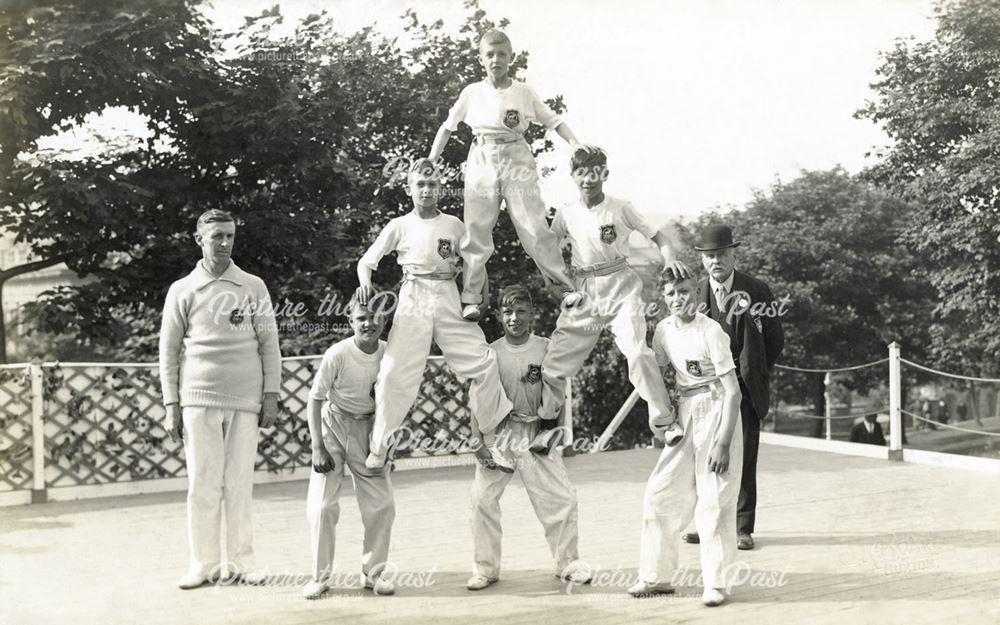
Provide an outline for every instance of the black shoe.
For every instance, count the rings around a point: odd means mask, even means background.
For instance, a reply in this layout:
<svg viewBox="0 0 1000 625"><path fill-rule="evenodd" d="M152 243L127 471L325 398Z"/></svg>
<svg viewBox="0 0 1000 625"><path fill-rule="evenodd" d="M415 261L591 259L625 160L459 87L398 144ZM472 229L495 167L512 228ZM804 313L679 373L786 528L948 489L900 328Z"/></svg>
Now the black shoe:
<svg viewBox="0 0 1000 625"><path fill-rule="evenodd" d="M737 548L740 550L754 550L754 541L752 537L749 533L743 532L738 532L738 539Z"/></svg>
<svg viewBox="0 0 1000 625"><path fill-rule="evenodd" d="M683 533L682 536L682 540L687 543L692 544L700 544L700 539L698 533Z"/></svg>

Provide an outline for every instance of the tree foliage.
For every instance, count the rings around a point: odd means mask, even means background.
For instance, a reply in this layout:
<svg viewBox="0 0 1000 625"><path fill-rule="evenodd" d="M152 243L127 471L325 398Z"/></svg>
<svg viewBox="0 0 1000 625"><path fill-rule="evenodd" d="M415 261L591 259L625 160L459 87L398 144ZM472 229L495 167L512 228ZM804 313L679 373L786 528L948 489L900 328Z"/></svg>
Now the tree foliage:
<svg viewBox="0 0 1000 625"><path fill-rule="evenodd" d="M942 367L970 374L996 374L1000 355L1000 334L989 321L1000 315L1000 165L1000 5L991 0L941 1L936 10L938 25L934 37L927 42L901 41L883 55L877 81L872 86L876 97L857 114L880 124L892 140L891 146L875 153L879 161L866 172L868 178L914 206L914 214L901 233L903 242L925 260L921 273L938 296L932 333L935 361Z"/></svg>
<svg viewBox="0 0 1000 625"><path fill-rule="evenodd" d="M776 183L768 192L758 192L745 210L704 215L687 234L693 243L697 227L709 222L728 221L741 245L736 250L737 268L766 282L778 300L787 300L782 318L787 342L779 363L812 369L837 368L886 358L888 344L897 340L909 358L922 358L929 340L929 313L934 301L928 285L914 272L923 262L898 238L911 221L913 208L837 168L829 171L807 171L788 183ZM823 413L823 374L800 374L777 369L773 374L772 395L786 401L811 404L817 415ZM836 375L837 381L863 393L887 377L885 366Z"/></svg>
<svg viewBox="0 0 1000 625"><path fill-rule="evenodd" d="M475 46L479 33L507 22L493 22L472 2L460 32L454 36L439 22L424 24L412 10L404 16L406 47L368 28L349 34L338 33L328 15L307 16L287 35L277 7L247 19L238 33L213 32L192 4L146 0L136 3L77 2L8 12L4 36L16 61L3 69L3 117L14 121L0 132L5 169L0 224L31 244L35 258L63 260L79 275L97 278L85 284L51 290L33 309L42 329L75 335L101 357L149 358L155 351L155 327L168 284L190 270L198 255L190 235L195 217L209 207L231 210L240 222L235 258L244 268L265 278L276 301L302 305L303 314L287 317L282 339L285 353L316 352L333 339L344 320L319 313L324 296L345 301L355 287L354 264L381 225L411 207L395 174L398 159L426 154L437 129L463 85L482 77ZM114 105L146 115L153 137L85 160L38 150L38 139L78 124ZM532 270L506 218L497 232L498 252L490 268L496 285ZM455 134L444 156L454 166L462 163L472 135L466 131ZM383 287L393 287L397 271L386 264L377 278ZM461 192L451 193L443 209L461 215ZM537 129L532 137L537 151L552 148ZM518 55L515 71L527 68L527 54ZM561 98L549 102L562 111Z"/></svg>

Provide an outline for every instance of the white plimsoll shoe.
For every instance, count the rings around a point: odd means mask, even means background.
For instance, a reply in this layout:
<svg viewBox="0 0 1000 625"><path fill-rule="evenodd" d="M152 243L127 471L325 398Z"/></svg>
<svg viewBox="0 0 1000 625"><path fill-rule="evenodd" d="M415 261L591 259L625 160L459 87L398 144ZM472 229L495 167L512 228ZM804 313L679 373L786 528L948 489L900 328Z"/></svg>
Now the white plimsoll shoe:
<svg viewBox="0 0 1000 625"><path fill-rule="evenodd" d="M469 578L466 585L468 590L472 591L476 591L484 589L498 581L498 578L490 578L483 575L476 574Z"/></svg>
<svg viewBox="0 0 1000 625"><path fill-rule="evenodd" d="M561 441L561 430L556 428L539 431L533 438L528 449L533 453L544 454L549 454Z"/></svg>
<svg viewBox="0 0 1000 625"><path fill-rule="evenodd" d="M705 588L702 597L702 601L705 606L714 607L721 605L725 600L725 596L720 589L712 588Z"/></svg>
<svg viewBox="0 0 1000 625"><path fill-rule="evenodd" d="M640 581L628 589L627 593L633 597L639 598L673 594L675 590L669 583L657 583Z"/></svg>
<svg viewBox="0 0 1000 625"><path fill-rule="evenodd" d="M463 307L462 314L462 318L468 321L473 321L471 322L479 321L482 315L482 312L478 304L468 304Z"/></svg>
<svg viewBox="0 0 1000 625"><path fill-rule="evenodd" d="M204 575L195 573L187 573L176 582L179 589L186 590L197 588L209 582L209 578Z"/></svg>
<svg viewBox="0 0 1000 625"><path fill-rule="evenodd" d="M372 591L374 595L381 595L385 596L395 594L395 589L394 584L380 576L374 580L366 576L365 578L364 587Z"/></svg>
<svg viewBox="0 0 1000 625"><path fill-rule="evenodd" d="M562 298L562 306L567 309L577 306L583 302L585 296L583 292L577 291L569 291L564 294Z"/></svg>
<svg viewBox="0 0 1000 625"><path fill-rule="evenodd" d="M665 444L670 447L677 445L683 438L684 434L683 428L678 420L676 420L664 428L663 433Z"/></svg>
<svg viewBox="0 0 1000 625"><path fill-rule="evenodd" d="M315 600L319 599L329 590L329 586L325 583L314 580L310 580L303 588L303 597L307 600Z"/></svg>
<svg viewBox="0 0 1000 625"><path fill-rule="evenodd" d="M374 452L370 452L365 461L365 468L372 471L377 471L383 469L385 465L386 459L384 455L379 455Z"/></svg>
<svg viewBox="0 0 1000 625"><path fill-rule="evenodd" d="M575 585L582 585L589 584L592 580L592 572L589 566L578 560L567 566L561 573L555 574L561 581L571 583Z"/></svg>
<svg viewBox="0 0 1000 625"><path fill-rule="evenodd" d="M487 448L489 452L495 469L507 473L514 473L515 467L511 460L504 455L501 451L494 446L491 446Z"/></svg>

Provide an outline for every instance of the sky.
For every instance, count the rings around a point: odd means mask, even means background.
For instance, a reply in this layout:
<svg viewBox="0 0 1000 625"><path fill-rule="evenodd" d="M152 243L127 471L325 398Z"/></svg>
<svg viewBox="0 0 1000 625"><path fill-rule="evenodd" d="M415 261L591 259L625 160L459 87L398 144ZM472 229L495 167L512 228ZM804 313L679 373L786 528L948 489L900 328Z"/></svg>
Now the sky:
<svg viewBox="0 0 1000 625"><path fill-rule="evenodd" d="M838 165L853 173L866 166L865 154L888 139L871 121L854 119L854 113L872 96L869 86L876 79L880 51L892 49L896 38L930 39L935 25L930 0L624 0L612 4L595 0L481 0L481 6L493 20L506 16L511 23L507 30L516 51L530 51L528 71L521 76L544 98L562 94L569 109L562 117L582 142L600 145L608 151L610 172L606 192L628 199L656 221L693 217L714 207L743 206L757 189L769 189L776 181L792 181L802 169L828 169ZM370 24L389 35L401 35L401 15L412 5L425 23L440 18L455 32L466 16L462 0L426 0L418 3L399 0L285 0L278 3L287 23L325 9L340 29L348 33ZM543 195L550 206L572 201L577 194L567 173L568 147L556 137L556 150L541 161L561 168L543 183ZM215 0L204 8L208 17L223 29L239 29L244 17L270 8L275 0ZM88 128L77 130L76 142L83 147L89 135L144 134L139 116L119 112L92 119Z"/></svg>
<svg viewBox="0 0 1000 625"><path fill-rule="evenodd" d="M480 0L490 18L506 17L512 22L506 30L516 50L530 51L528 71L521 76L545 98L562 93L569 109L563 118L582 142L598 144L608 151L611 174L605 191L629 199L643 211L662 218L695 216L711 207L746 204L755 189L767 189L779 180L790 181L804 169L827 169L839 165L854 173L866 165L865 153L888 139L872 122L852 117L872 96L868 85L875 81L880 51L892 49L896 38L930 39L935 27L931 0L627 0L611 3L594 0ZM431 0L417 3L395 0L281 1L282 12L291 19L325 9L345 33L373 23L387 34L400 34L401 14L411 5L426 22L442 17L447 28L457 29L466 14L461 0ZM242 16L259 12L273 5L271 0L215 0L206 13L222 27L238 27ZM565 166L542 186L548 204L555 205L574 199L575 192ZM557 150L548 164L565 165L569 148L556 137Z"/></svg>

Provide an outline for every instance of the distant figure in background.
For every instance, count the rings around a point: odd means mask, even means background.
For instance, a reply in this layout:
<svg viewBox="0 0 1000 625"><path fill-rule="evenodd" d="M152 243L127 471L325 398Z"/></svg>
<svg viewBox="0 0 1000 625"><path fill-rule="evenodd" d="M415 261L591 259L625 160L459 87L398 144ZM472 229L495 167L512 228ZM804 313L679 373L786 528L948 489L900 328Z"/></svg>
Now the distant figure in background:
<svg viewBox="0 0 1000 625"><path fill-rule="evenodd" d="M877 420L877 414L873 413L865 416L863 420L854 425L850 433L850 442L886 446L886 441L881 426Z"/></svg>
<svg viewBox="0 0 1000 625"><path fill-rule="evenodd" d="M940 423L944 424L948 422L950 417L948 405L945 399L941 398L938 402L938 413L937 417L939 422ZM937 429L935 426L933 429Z"/></svg>
<svg viewBox="0 0 1000 625"><path fill-rule="evenodd" d="M259 427L270 427L277 420L281 370L278 334L270 298L263 280L238 268L231 257L237 227L231 214L212 209L199 216L194 237L204 256L189 275L173 283L166 296L159 340L159 366L166 417L165 428L172 440L183 437L189 486L187 500L190 564L188 572L178 581L179 588L190 589L226 577L231 583L239 577L246 583L261 583L263 574L249 570L253 564L251 502ZM225 520L226 560L221 558L223 511Z"/></svg>
<svg viewBox="0 0 1000 625"><path fill-rule="evenodd" d="M913 430L918 431L929 428L929 422L932 418L931 404L930 401L925 399L922 403L920 409L922 418L928 421L922 421L915 418L913 420Z"/></svg>

